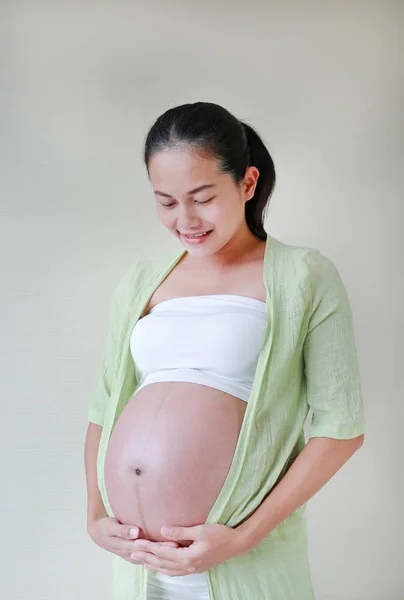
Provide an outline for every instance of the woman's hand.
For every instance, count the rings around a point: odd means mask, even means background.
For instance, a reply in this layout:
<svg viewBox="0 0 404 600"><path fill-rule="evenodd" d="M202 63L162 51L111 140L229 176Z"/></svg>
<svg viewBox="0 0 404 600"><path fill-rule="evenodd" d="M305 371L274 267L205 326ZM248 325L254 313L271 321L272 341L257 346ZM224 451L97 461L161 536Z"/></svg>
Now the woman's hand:
<svg viewBox="0 0 404 600"><path fill-rule="evenodd" d="M173 548L158 543L140 539L133 543L136 549L131 556L131 561L136 564L140 564L149 569L171 576L180 576L192 573L201 573L227 560L245 552L242 535L237 530L220 524L204 524L199 526L189 527L180 527L162 528L161 532L163 536L175 541L186 540L194 541L190 546ZM171 529L172 534L168 535L167 529Z"/></svg>
<svg viewBox="0 0 404 600"><path fill-rule="evenodd" d="M133 563L130 557L133 552L138 549L134 544L140 533L140 529L136 526L123 524L116 518L105 516L90 523L87 527L88 534L95 543L104 549L123 558L129 562ZM175 542L156 542L166 546L170 546L172 550L176 549L179 545Z"/></svg>

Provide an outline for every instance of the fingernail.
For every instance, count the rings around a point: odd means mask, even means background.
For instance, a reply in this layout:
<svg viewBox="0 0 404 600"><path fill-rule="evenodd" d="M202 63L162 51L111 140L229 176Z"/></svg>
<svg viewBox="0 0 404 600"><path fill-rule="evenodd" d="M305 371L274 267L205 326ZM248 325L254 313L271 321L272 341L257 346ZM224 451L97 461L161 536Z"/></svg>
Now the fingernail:
<svg viewBox="0 0 404 600"><path fill-rule="evenodd" d="M130 532L130 536L135 537L137 537L139 533L139 530L136 526L135 528L131 528L129 534Z"/></svg>

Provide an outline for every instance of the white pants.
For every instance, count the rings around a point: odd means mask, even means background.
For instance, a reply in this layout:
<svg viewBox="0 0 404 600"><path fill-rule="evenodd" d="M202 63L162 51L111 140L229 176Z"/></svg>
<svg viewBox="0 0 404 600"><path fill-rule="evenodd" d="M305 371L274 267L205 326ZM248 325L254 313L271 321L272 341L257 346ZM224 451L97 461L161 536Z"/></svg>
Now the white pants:
<svg viewBox="0 0 404 600"><path fill-rule="evenodd" d="M148 577L147 596L147 600L209 600L208 586L205 573L198 573L171 577L161 573L149 570Z"/></svg>

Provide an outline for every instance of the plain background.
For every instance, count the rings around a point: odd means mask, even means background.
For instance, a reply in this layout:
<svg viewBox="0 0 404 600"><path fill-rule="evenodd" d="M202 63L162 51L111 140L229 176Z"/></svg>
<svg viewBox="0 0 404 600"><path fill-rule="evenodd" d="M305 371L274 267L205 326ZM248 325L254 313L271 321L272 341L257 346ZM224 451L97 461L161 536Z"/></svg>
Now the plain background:
<svg viewBox="0 0 404 600"><path fill-rule="evenodd" d="M109 600L111 555L92 544L86 533L86 504L83 453L89 395L98 370L110 296L119 276L135 257L175 250L179 244L158 222L153 199L141 158L143 140L154 119L170 106L199 100L217 102L257 128L273 155L279 179L265 226L272 235L286 242L317 247L337 264L347 288L353 309L367 420L365 445L309 503L309 549L317 600L400 600L404 599L403 548L403 275L402 140L403 72L399 33L403 25L403 2L266 2L168 1L26 2L2 0L1 7L1 254L1 502L0 597L9 600Z"/></svg>

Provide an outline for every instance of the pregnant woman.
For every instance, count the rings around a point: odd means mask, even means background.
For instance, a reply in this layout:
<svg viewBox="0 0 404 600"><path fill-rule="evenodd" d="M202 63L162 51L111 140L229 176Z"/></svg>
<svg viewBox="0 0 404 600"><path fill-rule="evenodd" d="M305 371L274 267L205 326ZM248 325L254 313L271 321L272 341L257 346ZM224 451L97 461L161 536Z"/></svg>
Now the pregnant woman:
<svg viewBox="0 0 404 600"><path fill-rule="evenodd" d="M314 599L307 554L305 504L363 444L364 418L351 311L346 289L333 262L316 249L286 244L267 234L262 221L275 183L274 163L258 132L216 104L199 102L172 108L159 117L149 130L145 144L144 158L161 222L182 245L171 257L139 258L124 273L113 294L101 368L89 406L89 423L85 445L85 464L88 496L87 531L94 542L115 555L112 600L310 600ZM313 409L307 444L303 428L309 409Z"/></svg>

